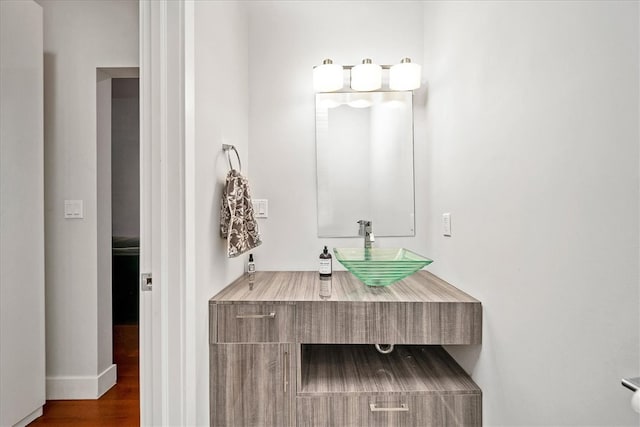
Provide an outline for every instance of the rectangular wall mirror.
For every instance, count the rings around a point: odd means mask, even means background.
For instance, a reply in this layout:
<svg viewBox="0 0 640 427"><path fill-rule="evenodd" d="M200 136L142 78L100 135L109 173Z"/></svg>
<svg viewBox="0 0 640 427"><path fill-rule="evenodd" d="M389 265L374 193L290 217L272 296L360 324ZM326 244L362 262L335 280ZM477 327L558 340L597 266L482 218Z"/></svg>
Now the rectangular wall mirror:
<svg viewBox="0 0 640 427"><path fill-rule="evenodd" d="M318 237L353 237L358 235L358 219L372 220L373 231L376 236L414 236L414 189L412 92L377 92L351 93L316 93L316 139L317 161Z"/></svg>

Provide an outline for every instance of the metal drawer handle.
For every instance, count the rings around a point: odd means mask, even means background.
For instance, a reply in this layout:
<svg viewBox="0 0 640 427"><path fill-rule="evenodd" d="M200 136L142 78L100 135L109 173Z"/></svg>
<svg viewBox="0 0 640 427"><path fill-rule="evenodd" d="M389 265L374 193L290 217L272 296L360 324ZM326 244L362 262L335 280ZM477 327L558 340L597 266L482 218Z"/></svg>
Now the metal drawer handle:
<svg viewBox="0 0 640 427"><path fill-rule="evenodd" d="M284 363L283 370L283 377L284 393L287 393L287 387L289 383L288 378L289 360L289 356L287 351L285 351L284 354L283 365Z"/></svg>
<svg viewBox="0 0 640 427"><path fill-rule="evenodd" d="M236 315L237 320L238 319L259 319L266 318L273 319L277 316L275 312L271 312L268 314L240 314Z"/></svg>
<svg viewBox="0 0 640 427"><path fill-rule="evenodd" d="M369 404L370 408L370 412L408 412L409 410L407 404L401 404L400 407L381 408L377 407L377 404L373 403Z"/></svg>

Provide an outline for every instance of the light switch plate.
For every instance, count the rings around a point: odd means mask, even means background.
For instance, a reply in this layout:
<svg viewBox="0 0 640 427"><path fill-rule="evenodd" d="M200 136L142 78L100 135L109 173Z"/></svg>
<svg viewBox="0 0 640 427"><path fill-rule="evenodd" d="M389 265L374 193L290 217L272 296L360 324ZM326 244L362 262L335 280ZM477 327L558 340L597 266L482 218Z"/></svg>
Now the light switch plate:
<svg viewBox="0 0 640 427"><path fill-rule="evenodd" d="M64 218L69 219L83 219L83 200L64 200Z"/></svg>
<svg viewBox="0 0 640 427"><path fill-rule="evenodd" d="M257 218L267 218L268 216L268 200L266 199L252 199L252 203L254 211L254 217Z"/></svg>
<svg viewBox="0 0 640 427"><path fill-rule="evenodd" d="M451 235L451 218L450 213L444 213L442 217L443 233L444 236L450 237Z"/></svg>

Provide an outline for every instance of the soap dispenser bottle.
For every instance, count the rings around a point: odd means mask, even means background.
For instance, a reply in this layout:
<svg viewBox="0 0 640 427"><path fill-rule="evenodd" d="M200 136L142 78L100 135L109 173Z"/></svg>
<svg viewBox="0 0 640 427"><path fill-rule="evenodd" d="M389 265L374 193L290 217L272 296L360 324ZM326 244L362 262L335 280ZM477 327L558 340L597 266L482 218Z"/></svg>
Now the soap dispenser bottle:
<svg viewBox="0 0 640 427"><path fill-rule="evenodd" d="M326 245L323 250L319 257L319 272L320 278L331 278L332 274L332 257L328 250Z"/></svg>
<svg viewBox="0 0 640 427"><path fill-rule="evenodd" d="M252 285L255 281L255 265L254 261L253 254L249 254L249 259L247 265L247 273L250 285Z"/></svg>

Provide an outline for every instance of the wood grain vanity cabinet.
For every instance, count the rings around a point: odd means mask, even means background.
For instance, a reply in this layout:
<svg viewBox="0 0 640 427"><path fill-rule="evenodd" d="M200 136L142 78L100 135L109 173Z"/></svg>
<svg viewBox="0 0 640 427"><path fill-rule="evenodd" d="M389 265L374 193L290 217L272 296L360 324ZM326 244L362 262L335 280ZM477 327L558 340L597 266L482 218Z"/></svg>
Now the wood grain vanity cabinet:
<svg viewBox="0 0 640 427"><path fill-rule="evenodd" d="M293 425L292 411L294 394L291 379L294 374L293 345L287 344L261 343L257 344L221 344L212 346L210 355L211 363L211 372L215 374L212 380L212 392L211 396L213 425L241 426L245 425L264 426L286 426Z"/></svg>
<svg viewBox="0 0 640 427"><path fill-rule="evenodd" d="M445 344L481 344L482 310L480 302L428 272L421 271L389 287L381 288L367 287L348 272L333 272L331 298L319 298L321 282L316 272L258 272L253 285L242 276L210 300L210 351L211 425L216 426L436 426L482 425L482 391L440 345ZM389 354L380 354L372 344L395 344L395 350Z"/></svg>

